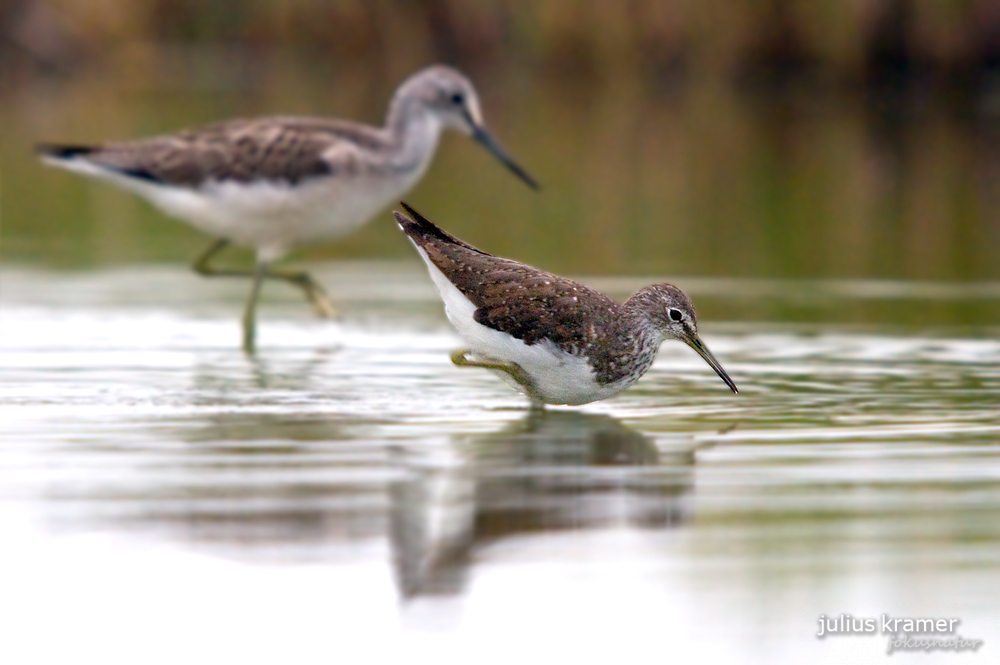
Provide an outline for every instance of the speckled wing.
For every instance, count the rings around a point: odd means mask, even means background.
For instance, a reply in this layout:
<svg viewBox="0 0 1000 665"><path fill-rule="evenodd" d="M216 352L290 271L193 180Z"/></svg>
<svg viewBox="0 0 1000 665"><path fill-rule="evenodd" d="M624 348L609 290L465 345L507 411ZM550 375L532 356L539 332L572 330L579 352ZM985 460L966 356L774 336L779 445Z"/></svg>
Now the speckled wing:
<svg viewBox="0 0 1000 665"><path fill-rule="evenodd" d="M478 306L474 318L480 324L507 333L530 345L547 338L566 351L582 350L607 332L598 327L600 323L613 320L619 305L605 295L578 283L515 262L502 259L493 259L491 270L481 279L453 280L457 287Z"/></svg>
<svg viewBox="0 0 1000 665"><path fill-rule="evenodd" d="M311 177L335 174L338 170L356 171L360 168L353 156L352 145L371 145L379 141L374 132L362 126L310 118L269 118L254 120L234 120L169 135L131 142L112 143L97 147L56 145L40 146L39 151L55 159L83 159L98 166L157 183L182 187L198 187L208 181L252 182L260 180L281 181L294 184Z"/></svg>
<svg viewBox="0 0 1000 665"><path fill-rule="evenodd" d="M424 250L435 265L477 308L473 318L480 324L511 335L530 345L547 338L567 351L581 350L600 337L611 333L601 323L616 321L620 305L602 293L578 283L514 261L489 255L449 235L403 204L415 220L408 226L401 221L404 230Z"/></svg>

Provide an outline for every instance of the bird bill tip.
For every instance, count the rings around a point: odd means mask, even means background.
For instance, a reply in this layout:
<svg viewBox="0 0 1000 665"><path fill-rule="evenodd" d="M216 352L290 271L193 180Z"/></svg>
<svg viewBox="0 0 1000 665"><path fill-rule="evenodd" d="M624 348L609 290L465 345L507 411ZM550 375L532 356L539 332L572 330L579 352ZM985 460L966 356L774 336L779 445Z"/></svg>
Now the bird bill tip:
<svg viewBox="0 0 1000 665"><path fill-rule="evenodd" d="M511 171L516 176L532 189L539 191L540 187L536 180L532 177L504 150L483 125L478 124L473 126L473 130L472 137L485 148L499 161Z"/></svg>
<svg viewBox="0 0 1000 665"><path fill-rule="evenodd" d="M738 387L720 363L695 333L691 337L685 340L690 347L698 353L735 394L739 393Z"/></svg>

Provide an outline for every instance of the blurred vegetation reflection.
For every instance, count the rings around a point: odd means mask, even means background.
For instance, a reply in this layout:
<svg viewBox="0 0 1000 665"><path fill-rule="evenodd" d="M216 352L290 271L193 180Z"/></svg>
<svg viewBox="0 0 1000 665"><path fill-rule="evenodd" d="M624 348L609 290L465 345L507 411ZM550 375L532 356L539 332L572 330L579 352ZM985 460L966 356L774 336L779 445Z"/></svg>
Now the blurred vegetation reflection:
<svg viewBox="0 0 1000 665"><path fill-rule="evenodd" d="M539 196L521 189L474 149L448 139L428 176L410 197L459 236L508 256L561 273L985 280L1000 278L1000 228L997 198L1000 56L1000 8L986 0L962 3L773 1L761 3L566 2L350 2L230 3L218 2L76 3L59 0L0 1L1 172L3 176L3 258L23 263L79 267L149 261L188 262L206 240L183 225L165 219L142 202L104 186L43 169L31 155L34 140L94 141L145 136L230 117L269 114L331 115L378 123L392 90L404 76L433 61L450 62L468 73L481 91L487 119L545 187ZM410 257L387 213L356 235L305 254L307 258Z"/></svg>

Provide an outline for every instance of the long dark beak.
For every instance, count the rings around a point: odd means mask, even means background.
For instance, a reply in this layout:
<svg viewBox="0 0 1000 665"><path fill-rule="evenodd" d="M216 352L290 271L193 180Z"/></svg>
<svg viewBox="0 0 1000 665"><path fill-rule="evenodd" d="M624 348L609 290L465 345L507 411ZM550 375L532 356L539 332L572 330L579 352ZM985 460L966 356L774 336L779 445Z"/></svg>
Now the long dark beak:
<svg viewBox="0 0 1000 665"><path fill-rule="evenodd" d="M683 340L702 357L727 385L734 393L738 393L738 389L735 383L696 333L692 332Z"/></svg>
<svg viewBox="0 0 1000 665"><path fill-rule="evenodd" d="M533 189L539 189L539 185L520 165L515 162L493 138L483 126L469 122L472 126L472 138L489 150L495 157L524 182Z"/></svg>

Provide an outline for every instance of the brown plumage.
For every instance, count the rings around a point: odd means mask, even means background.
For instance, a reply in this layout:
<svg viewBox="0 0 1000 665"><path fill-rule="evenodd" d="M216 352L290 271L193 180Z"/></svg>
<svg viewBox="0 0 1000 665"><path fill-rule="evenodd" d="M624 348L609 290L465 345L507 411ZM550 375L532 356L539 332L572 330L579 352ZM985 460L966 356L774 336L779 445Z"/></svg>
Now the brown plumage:
<svg viewBox="0 0 1000 665"><path fill-rule="evenodd" d="M492 256L446 233L406 204L402 203L409 216L396 213L397 222L426 258L474 307L471 318L477 324L512 337L529 347L546 342L568 357L584 359L592 369L593 389L577 386L582 402L545 400L546 371L521 367L531 378L529 395L541 394L540 400L558 403L583 403L619 391L640 377L649 367L663 338L676 338L690 344L735 391L735 386L697 337L694 308L682 290L667 284L645 287L622 305L583 284L507 259ZM521 365L526 361L502 354L517 353L515 349L489 349L481 339L472 339L474 353ZM476 331L463 323L457 307L442 290L449 316L461 332ZM557 360L556 365L565 365L566 360Z"/></svg>
<svg viewBox="0 0 1000 665"><path fill-rule="evenodd" d="M401 203L413 220L396 216L405 233L419 245L442 273L477 307L473 318L477 323L510 335L530 346L547 338L568 354L586 352L597 373L597 381L610 384L628 374L627 368L614 361L635 345L617 324L622 306L604 294L577 282L507 259L496 257L475 248L441 230L406 204Z"/></svg>
<svg viewBox="0 0 1000 665"><path fill-rule="evenodd" d="M389 147L387 137L374 129L355 124L314 118L276 117L252 120L231 120L196 129L136 141L112 143L96 146L39 146L40 153L54 158L83 157L95 164L135 177L167 185L196 188L208 181L233 181L247 183L259 180L282 181L294 185L309 177L344 174L371 166L365 155L377 154ZM329 159L335 155L341 156L339 160ZM345 158L355 152L354 159ZM363 151L354 151L358 145Z"/></svg>

